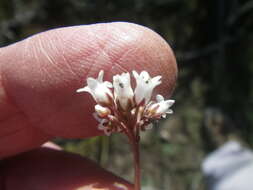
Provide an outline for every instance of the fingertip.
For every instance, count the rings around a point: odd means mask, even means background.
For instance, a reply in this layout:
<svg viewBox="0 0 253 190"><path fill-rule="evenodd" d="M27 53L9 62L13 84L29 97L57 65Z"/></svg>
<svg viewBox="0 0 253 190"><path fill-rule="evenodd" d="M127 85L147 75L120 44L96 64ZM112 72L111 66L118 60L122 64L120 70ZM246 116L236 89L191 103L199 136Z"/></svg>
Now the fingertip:
<svg viewBox="0 0 253 190"><path fill-rule="evenodd" d="M134 70L139 71L146 70L154 76L159 75L163 76L163 82L157 91L164 95L171 95L174 88L177 74L177 70L175 58L171 49L167 43L157 34L149 29L135 24L118 22L114 23L100 24L62 28L41 33L9 47L0 58L4 60L1 65L1 71L3 78L3 82L8 95L17 107L24 112L34 126L39 128L52 136L58 136L71 138L95 136L101 134L96 127L96 122L92 115L94 102L90 96L84 93L80 94L76 93L76 90L84 86L87 76L96 77L100 70L105 70L105 79L110 80L114 74L124 71L130 71Z"/></svg>

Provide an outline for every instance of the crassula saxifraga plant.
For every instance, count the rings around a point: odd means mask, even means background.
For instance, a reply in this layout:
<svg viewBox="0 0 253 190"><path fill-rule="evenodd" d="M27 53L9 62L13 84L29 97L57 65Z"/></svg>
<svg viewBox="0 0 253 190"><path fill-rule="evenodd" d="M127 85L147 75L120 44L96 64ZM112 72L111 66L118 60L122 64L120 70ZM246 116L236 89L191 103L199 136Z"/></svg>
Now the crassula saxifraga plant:
<svg viewBox="0 0 253 190"><path fill-rule="evenodd" d="M139 150L140 132L152 128L153 122L166 117L167 114L171 114L174 112L169 108L174 104L175 100L165 100L162 95L157 95L155 100L151 99L154 88L161 84L161 76L151 77L147 71L142 71L139 75L136 71L132 71L132 74L135 79L136 86L134 90L132 90L130 73L124 73L113 76L113 83L107 81L103 81L104 71L100 71L98 75L97 79L91 78L92 77L87 78L87 86L84 87L77 90L77 92L86 92L90 93L96 102L94 117L99 121L98 129L103 130L106 135L109 135L114 132L124 133L128 138L133 150L135 165L135 173L134 190L141 190L140 179L141 175Z"/></svg>

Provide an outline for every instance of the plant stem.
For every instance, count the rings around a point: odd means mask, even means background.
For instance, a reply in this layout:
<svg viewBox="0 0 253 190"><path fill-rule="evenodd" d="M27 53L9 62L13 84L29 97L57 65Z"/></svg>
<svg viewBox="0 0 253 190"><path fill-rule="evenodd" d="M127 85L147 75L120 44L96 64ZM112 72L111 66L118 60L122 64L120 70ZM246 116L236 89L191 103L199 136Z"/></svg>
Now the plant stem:
<svg viewBox="0 0 253 190"><path fill-rule="evenodd" d="M141 176L140 161L139 144L139 140L134 140L134 142L132 142L133 155L134 159L135 174L134 183L134 190L141 190Z"/></svg>
<svg viewBox="0 0 253 190"><path fill-rule="evenodd" d="M139 144L140 140L139 131L136 133L133 132L133 133L127 130L126 129L125 133L128 138L129 142L132 147L131 147L133 152L134 164L134 168L135 172L134 177L134 190L141 190L141 176L140 159L140 146Z"/></svg>

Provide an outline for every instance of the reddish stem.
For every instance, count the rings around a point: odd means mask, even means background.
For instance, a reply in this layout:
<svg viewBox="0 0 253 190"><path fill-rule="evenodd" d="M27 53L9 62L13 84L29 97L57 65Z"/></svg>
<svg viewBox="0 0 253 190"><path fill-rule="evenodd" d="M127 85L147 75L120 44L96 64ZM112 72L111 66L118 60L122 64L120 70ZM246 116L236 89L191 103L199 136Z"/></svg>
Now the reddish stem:
<svg viewBox="0 0 253 190"><path fill-rule="evenodd" d="M141 176L140 161L139 144L139 139L136 139L132 144L133 153L134 159L135 175L134 182L134 190L141 190Z"/></svg>
<svg viewBox="0 0 253 190"><path fill-rule="evenodd" d="M139 142L140 141L139 130L135 131L133 128L133 131L130 131L128 127L126 127L125 133L127 136L131 146L133 152L134 162L135 175L134 180L134 190L141 190L141 176L140 159ZM123 127L124 129L124 126Z"/></svg>

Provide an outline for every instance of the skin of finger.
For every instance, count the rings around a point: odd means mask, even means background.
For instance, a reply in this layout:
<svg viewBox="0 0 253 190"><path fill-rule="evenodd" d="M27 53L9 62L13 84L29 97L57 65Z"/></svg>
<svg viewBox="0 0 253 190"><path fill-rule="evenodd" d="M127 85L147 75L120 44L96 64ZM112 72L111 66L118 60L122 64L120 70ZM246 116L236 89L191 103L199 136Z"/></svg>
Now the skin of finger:
<svg viewBox="0 0 253 190"><path fill-rule="evenodd" d="M18 147L11 151L8 155L30 149L54 137L77 138L95 136L103 133L96 129L97 122L92 116L95 103L89 94L77 94L75 90L86 85L85 81L87 77L96 77L98 73L102 68L105 72L105 80L110 80L114 74L135 70L139 71L146 70L150 72L151 76L162 75L163 79L160 87L156 89L157 93L170 96L175 86L177 74L177 68L175 58L171 49L167 43L157 34L149 29L135 24L125 23L108 23L91 25L60 28L39 34L7 47L0 49L0 71L2 90L0 101L4 109L0 114L1 127L0 128L0 156L4 154L2 146L8 146L8 143ZM24 140L25 136L28 142L18 148L19 142ZM31 131L37 136L30 135ZM1 139L5 139L3 144Z"/></svg>
<svg viewBox="0 0 253 190"><path fill-rule="evenodd" d="M44 147L38 149L25 153L19 155L15 157L5 160L1 169L2 179L1 184L4 190L11 190L15 189L26 190L97 190L131 190L134 188L128 182L106 171L93 162L78 155Z"/></svg>

